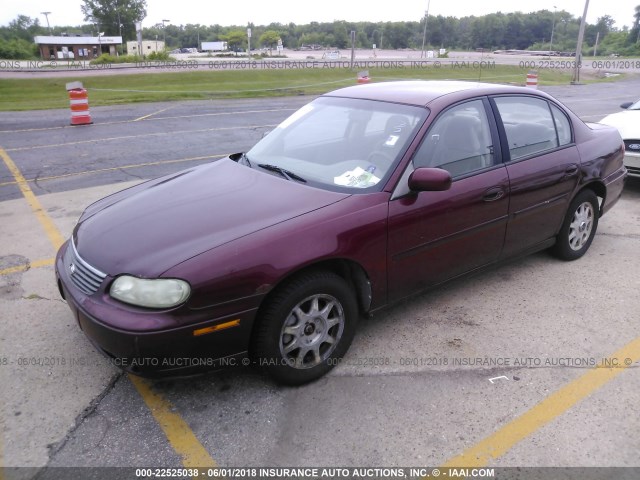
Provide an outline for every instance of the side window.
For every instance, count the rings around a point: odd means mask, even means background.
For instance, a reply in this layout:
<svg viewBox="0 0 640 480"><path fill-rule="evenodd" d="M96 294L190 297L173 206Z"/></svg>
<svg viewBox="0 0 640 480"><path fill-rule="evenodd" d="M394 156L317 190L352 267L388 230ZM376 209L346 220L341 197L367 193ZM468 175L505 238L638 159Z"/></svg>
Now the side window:
<svg viewBox="0 0 640 480"><path fill-rule="evenodd" d="M485 110L482 100L474 100L450 108L438 117L430 128L413 159L413 167L435 167L444 169L450 172L453 178L493 165L494 156L490 129Z"/></svg>
<svg viewBox="0 0 640 480"><path fill-rule="evenodd" d="M569 144L572 142L572 138L570 122L565 113L561 111L558 107L552 104L551 108L556 128L558 135L559 145L561 146Z"/></svg>
<svg viewBox="0 0 640 480"><path fill-rule="evenodd" d="M497 97L495 101L505 129L510 152L511 160L514 160L555 148L559 146L555 124L548 104L545 100L525 96L521 97Z"/></svg>

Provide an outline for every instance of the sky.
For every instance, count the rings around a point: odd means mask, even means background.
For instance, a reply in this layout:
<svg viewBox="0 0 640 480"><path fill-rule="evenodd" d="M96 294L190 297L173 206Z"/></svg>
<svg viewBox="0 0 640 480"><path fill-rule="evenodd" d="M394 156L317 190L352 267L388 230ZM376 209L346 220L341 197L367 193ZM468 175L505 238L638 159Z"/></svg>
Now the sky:
<svg viewBox="0 0 640 480"><path fill-rule="evenodd" d="M429 15L437 15L461 17L469 15L477 16L500 11L506 13L517 11L528 12L540 10L565 10L577 17L582 16L586 0L536 0L519 2L512 0L401 0L391 1L361 0L323 0L319 2L302 2L298 0L239 0L229 1L183 0L179 1L147 0L147 16L143 21L143 26L151 26L167 18L171 24L234 25L246 25L250 22L256 25L265 25L271 22L305 24L313 21L328 22L335 20L360 21L416 21L422 19L429 4ZM6 25L20 14L39 18L41 25L47 25L42 11L50 11L49 21L52 26L79 25L84 23L79 0L3 0L0 9L0 25ZM640 0L590 0L587 21L594 24L600 16L609 15L616 21L616 27L631 26L635 7L640 4Z"/></svg>

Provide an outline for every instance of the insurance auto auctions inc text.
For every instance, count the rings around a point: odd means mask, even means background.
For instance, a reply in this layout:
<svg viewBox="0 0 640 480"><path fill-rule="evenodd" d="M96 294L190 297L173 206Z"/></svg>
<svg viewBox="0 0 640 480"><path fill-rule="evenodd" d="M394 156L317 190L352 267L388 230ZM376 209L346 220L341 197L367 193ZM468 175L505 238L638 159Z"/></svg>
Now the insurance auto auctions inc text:
<svg viewBox="0 0 640 480"><path fill-rule="evenodd" d="M448 477L455 478L495 478L495 468L431 468L427 467L407 468L362 467L340 468L304 468L274 467L272 468L213 468L206 471L206 476L232 478L241 478L322 479L333 479L338 478L345 479L362 478L366 479L393 478L415 479Z"/></svg>

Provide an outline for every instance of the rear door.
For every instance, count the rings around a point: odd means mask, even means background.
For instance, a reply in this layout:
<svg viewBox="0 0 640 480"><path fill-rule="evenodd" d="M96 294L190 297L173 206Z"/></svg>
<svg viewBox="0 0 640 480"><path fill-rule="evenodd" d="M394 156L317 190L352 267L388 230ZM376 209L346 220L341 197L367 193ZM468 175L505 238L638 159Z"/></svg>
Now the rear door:
<svg viewBox="0 0 640 480"><path fill-rule="evenodd" d="M560 227L579 179L580 161L578 150L574 143L570 120L559 107L545 99L524 95L492 97L492 103L503 139L502 148L510 183L510 194L509 217L503 254L506 257L531 249L554 237Z"/></svg>

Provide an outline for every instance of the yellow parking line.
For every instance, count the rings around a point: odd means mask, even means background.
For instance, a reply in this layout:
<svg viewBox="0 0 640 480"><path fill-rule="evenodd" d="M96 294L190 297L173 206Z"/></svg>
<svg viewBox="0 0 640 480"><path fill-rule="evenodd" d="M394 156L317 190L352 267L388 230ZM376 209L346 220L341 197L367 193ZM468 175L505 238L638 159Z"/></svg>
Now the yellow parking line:
<svg viewBox="0 0 640 480"><path fill-rule="evenodd" d="M442 468L461 467L480 467L487 466L491 460L497 459L518 443L556 418L609 382L640 360L640 336L613 354L609 359L617 359L619 364L618 368L607 368L600 365L588 371L563 387L537 404L532 408L503 427L457 456L452 458L443 464Z"/></svg>
<svg viewBox="0 0 640 480"><path fill-rule="evenodd" d="M217 464L198 440L188 425L175 410L172 404L151 389L149 383L142 379L133 375L128 375L130 380L139 392L158 424L162 429L173 448L182 458L183 465L187 468L195 468L199 467L214 468Z"/></svg>
<svg viewBox="0 0 640 480"><path fill-rule="evenodd" d="M70 125L62 125L50 127L30 128L26 129L6 130L0 130L0 134L11 134L29 132L48 131L52 130L69 129L76 129L79 127L76 125ZM92 125L93 127L97 126L106 125L112 125L126 123L130 123L131 121L130 119L125 121L106 122L94 123Z"/></svg>
<svg viewBox="0 0 640 480"><path fill-rule="evenodd" d="M39 201L29 186L25 178L5 150L0 147L0 156L15 179L19 188L33 212L41 224L51 242L56 250L64 243L64 240L51 218L47 215Z"/></svg>
<svg viewBox="0 0 640 480"><path fill-rule="evenodd" d="M38 268L46 266L50 266L54 264L56 258L49 258L47 259L37 260L26 264L10 267L0 270L0 276L8 275L14 273L21 272L29 270L33 268Z"/></svg>
<svg viewBox="0 0 640 480"><path fill-rule="evenodd" d="M112 137L91 139L71 142L52 144L38 145L23 147L8 148L6 151L14 152L15 151L22 151L67 146L85 144L97 143L110 141L125 140L146 137L157 136L178 135L188 133L199 133L219 131L236 130L263 128L271 128L278 125L273 124L269 124L265 125L251 125L232 127L218 127L202 129L176 131L170 132L152 132L143 134Z"/></svg>
<svg viewBox="0 0 640 480"><path fill-rule="evenodd" d="M216 464L185 421L179 415L171 403L155 392L142 380L130 375L129 377L165 434L172 447L182 458L183 465L188 468L203 467L215 467ZM29 187L24 177L4 149L0 148L0 155L16 180L22 193L45 230L56 251L63 242L63 238L53 222L46 213Z"/></svg>
<svg viewBox="0 0 640 480"><path fill-rule="evenodd" d="M97 122L92 124L92 128L99 126L125 124L144 120L148 121L165 120L202 117L225 116L243 114L267 113L285 111L295 111L295 108L279 108L277 109L268 109L252 110L236 111L214 112L199 114L167 116L152 118L148 115L134 119L118 121L104 122ZM61 126L8 130L0 130L0 134L8 133L10 134L28 132L45 131L65 129L77 129L77 126L69 125L59 125ZM165 110L162 110L149 115L155 115Z"/></svg>
<svg viewBox="0 0 640 480"><path fill-rule="evenodd" d="M133 120L135 122L143 120L155 115L159 113L160 113L175 107L168 107L158 111L142 116Z"/></svg>
<svg viewBox="0 0 640 480"><path fill-rule="evenodd" d="M177 163L182 163L192 161L208 160L226 157L229 154L216 154L214 155L192 157L170 160L164 160L152 162L147 162L136 164L125 165L121 166L82 171L52 176L40 177L36 179L28 179L25 181L32 183L37 181L40 182L72 177L91 174L102 173L119 170L132 169L152 166L165 165ZM17 181L0 183L0 187L17 184Z"/></svg>
<svg viewBox="0 0 640 480"><path fill-rule="evenodd" d="M276 109L267 109L253 110L237 111L217 112L213 112L201 114L182 115L166 116L147 119L150 120L158 120L181 119L185 118L208 117L217 116L242 115L262 113L266 113L290 111L293 112L297 110L296 108L280 108Z"/></svg>

